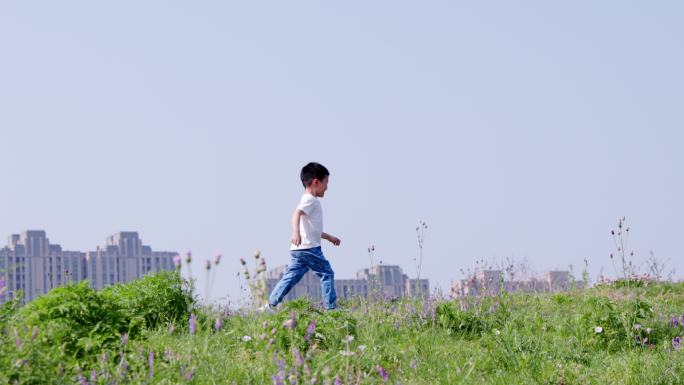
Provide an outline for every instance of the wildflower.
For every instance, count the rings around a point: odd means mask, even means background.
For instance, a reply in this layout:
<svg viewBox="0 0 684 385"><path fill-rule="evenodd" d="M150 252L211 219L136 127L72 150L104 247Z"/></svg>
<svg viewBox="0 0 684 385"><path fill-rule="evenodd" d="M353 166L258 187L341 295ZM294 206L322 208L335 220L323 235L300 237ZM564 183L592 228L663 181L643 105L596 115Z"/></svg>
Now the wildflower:
<svg viewBox="0 0 684 385"><path fill-rule="evenodd" d="M594 330L596 334L598 334L602 333L603 329L601 326L596 326Z"/></svg>
<svg viewBox="0 0 684 385"><path fill-rule="evenodd" d="M214 326L215 331L219 332L222 328L222 321L221 317L217 317L215 321Z"/></svg>
<svg viewBox="0 0 684 385"><path fill-rule="evenodd" d="M355 352L350 351L346 350L342 350L344 351L339 351L339 354L343 356L351 356L355 355Z"/></svg>
<svg viewBox="0 0 684 385"><path fill-rule="evenodd" d="M284 385L284 379L282 376L278 375L273 375L272 378L273 384L276 385Z"/></svg>
<svg viewBox="0 0 684 385"><path fill-rule="evenodd" d="M642 327L642 325L640 324L635 324L634 327L635 330L640 330Z"/></svg>
<svg viewBox="0 0 684 385"><path fill-rule="evenodd" d="M271 330L271 334L274 335L277 331L277 329L276 328L272 328Z"/></svg>
<svg viewBox="0 0 684 385"><path fill-rule="evenodd" d="M276 341L272 338L270 338L268 342L269 345L273 345L275 342Z"/></svg>
<svg viewBox="0 0 684 385"><path fill-rule="evenodd" d="M645 328L647 329L645 330L647 334L650 334L652 330L650 327L649 328Z"/></svg>
<svg viewBox="0 0 684 385"><path fill-rule="evenodd" d="M334 383L334 385L342 385L342 382L340 378L338 377L336 377Z"/></svg>
<svg viewBox="0 0 684 385"><path fill-rule="evenodd" d="M366 345L360 345L357 347L360 352L364 352L366 348Z"/></svg>
<svg viewBox="0 0 684 385"><path fill-rule="evenodd" d="M296 366L303 366L304 362L304 359L301 353L297 348L293 348L293 352L294 360Z"/></svg>
<svg viewBox="0 0 684 385"><path fill-rule="evenodd" d="M672 345L674 349L679 350L681 347L681 339L679 336L672 338Z"/></svg>
<svg viewBox="0 0 684 385"><path fill-rule="evenodd" d="M309 342L311 337L313 334L315 332L317 323L316 319L312 319L307 328L305 338L306 341Z"/></svg>
<svg viewBox="0 0 684 385"><path fill-rule="evenodd" d="M184 372L183 376L186 380L191 381L194 377L194 371L195 371L194 367L189 370Z"/></svg>
<svg viewBox="0 0 684 385"><path fill-rule="evenodd" d="M389 376L385 369L382 366L378 365L377 364L376 369L379 375L383 378L384 382L387 382L389 378Z"/></svg>
<svg viewBox="0 0 684 385"><path fill-rule="evenodd" d="M208 272L211 268L211 261L208 259L206 261L205 268Z"/></svg>
<svg viewBox="0 0 684 385"><path fill-rule="evenodd" d="M283 327L288 328L293 330L296 328L297 322L296 313L294 312L291 313L291 318L283 322Z"/></svg>
<svg viewBox="0 0 684 385"><path fill-rule="evenodd" d="M122 356L120 364L120 372L122 377L125 376L128 366L127 361L126 363L125 357Z"/></svg>
<svg viewBox="0 0 684 385"><path fill-rule="evenodd" d="M187 264L190 264L192 260L192 255L191 251L187 251L186 253L186 257L185 260Z"/></svg>
<svg viewBox="0 0 684 385"><path fill-rule="evenodd" d="M197 327L197 322L196 317L194 313L191 313L189 320L189 330L191 335L194 335L196 331Z"/></svg>
<svg viewBox="0 0 684 385"><path fill-rule="evenodd" d="M260 339L265 339L269 336L265 333L263 333L260 335Z"/></svg>
<svg viewBox="0 0 684 385"><path fill-rule="evenodd" d="M252 340L252 337L248 335L246 335L242 337L242 341L244 342L248 342Z"/></svg>
<svg viewBox="0 0 684 385"><path fill-rule="evenodd" d="M148 362L150 370L150 377L154 377L154 352L152 351L150 351L148 355Z"/></svg>
<svg viewBox="0 0 684 385"><path fill-rule="evenodd" d="M343 343L347 343L347 344L353 341L354 339L354 337L350 335L347 335L342 341Z"/></svg>
<svg viewBox="0 0 684 385"><path fill-rule="evenodd" d="M214 264L217 265L219 264L222 257L222 255L220 254L216 254L214 258Z"/></svg>
<svg viewBox="0 0 684 385"><path fill-rule="evenodd" d="M494 334L498 336L499 335L502 333L497 329L495 329L494 332Z"/></svg>
<svg viewBox="0 0 684 385"><path fill-rule="evenodd" d="M38 326L34 326L33 330L32 331L31 341L34 341L38 335L39 334L39 330Z"/></svg>
<svg viewBox="0 0 684 385"><path fill-rule="evenodd" d="M89 385L89 382L85 379L87 378L83 377L80 373L77 376L77 378L79 385ZM80 372L80 369L79 370Z"/></svg>
<svg viewBox="0 0 684 385"><path fill-rule="evenodd" d="M254 255L253 255L255 259L259 259L260 255L261 257L261 252L258 250L257 249L254 253Z"/></svg>
<svg viewBox="0 0 684 385"><path fill-rule="evenodd" d="M125 333L121 336L120 341L120 343L123 347L124 346L127 344L128 340L128 335L129 334Z"/></svg>
<svg viewBox="0 0 684 385"><path fill-rule="evenodd" d="M267 329L268 325L268 322L267 321L263 321L262 323L262 327L264 330Z"/></svg>
<svg viewBox="0 0 684 385"><path fill-rule="evenodd" d="M177 255L173 257L174 268L179 269L181 264L181 256L179 255Z"/></svg>
<svg viewBox="0 0 684 385"><path fill-rule="evenodd" d="M94 368L91 372L90 377L90 381L92 382L96 382L97 380L97 372Z"/></svg>
<svg viewBox="0 0 684 385"><path fill-rule="evenodd" d="M672 316L670 321L670 325L671 327L675 327L679 326L679 319L677 317L673 316Z"/></svg>

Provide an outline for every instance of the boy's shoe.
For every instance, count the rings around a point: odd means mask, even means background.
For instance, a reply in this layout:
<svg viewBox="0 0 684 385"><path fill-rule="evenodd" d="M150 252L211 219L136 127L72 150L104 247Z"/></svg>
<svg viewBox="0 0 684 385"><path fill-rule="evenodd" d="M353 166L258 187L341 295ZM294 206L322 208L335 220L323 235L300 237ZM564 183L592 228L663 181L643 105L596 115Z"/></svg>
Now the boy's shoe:
<svg viewBox="0 0 684 385"><path fill-rule="evenodd" d="M259 312L264 313L274 313L276 310L276 306L271 305L270 303L266 303L258 309Z"/></svg>

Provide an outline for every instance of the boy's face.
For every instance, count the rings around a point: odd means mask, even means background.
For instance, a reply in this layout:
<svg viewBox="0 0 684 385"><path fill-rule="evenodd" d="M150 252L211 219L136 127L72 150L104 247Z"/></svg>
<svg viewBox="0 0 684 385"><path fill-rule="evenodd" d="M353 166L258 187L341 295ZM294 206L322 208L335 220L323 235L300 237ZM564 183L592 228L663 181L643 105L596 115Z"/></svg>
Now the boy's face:
<svg viewBox="0 0 684 385"><path fill-rule="evenodd" d="M311 184L311 189L312 195L313 195L317 197L323 197L327 189L328 185L328 181L329 177L327 176L322 180L318 179L314 179Z"/></svg>

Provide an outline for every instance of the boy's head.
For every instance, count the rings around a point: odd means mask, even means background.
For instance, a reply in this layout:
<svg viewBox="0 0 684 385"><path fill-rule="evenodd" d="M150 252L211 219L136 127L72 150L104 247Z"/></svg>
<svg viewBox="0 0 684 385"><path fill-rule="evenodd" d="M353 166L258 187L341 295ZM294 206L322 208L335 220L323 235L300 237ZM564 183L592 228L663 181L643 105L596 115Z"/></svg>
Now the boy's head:
<svg viewBox="0 0 684 385"><path fill-rule="evenodd" d="M307 189L309 189L314 196L322 197L327 189L327 187L329 172L325 166L315 162L311 162L304 166L301 171L300 176L303 186Z"/></svg>

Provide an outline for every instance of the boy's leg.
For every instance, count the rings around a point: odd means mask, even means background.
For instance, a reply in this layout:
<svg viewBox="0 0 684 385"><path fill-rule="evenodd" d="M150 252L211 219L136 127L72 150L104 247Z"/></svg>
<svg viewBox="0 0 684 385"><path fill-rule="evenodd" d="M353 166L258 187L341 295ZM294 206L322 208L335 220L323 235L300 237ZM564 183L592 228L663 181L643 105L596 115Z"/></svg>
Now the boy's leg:
<svg viewBox="0 0 684 385"><path fill-rule="evenodd" d="M324 256L320 247L307 250L309 252L306 259L307 265L321 280L321 287L326 309L336 309L336 294L334 286L334 273L328 260Z"/></svg>
<svg viewBox="0 0 684 385"><path fill-rule="evenodd" d="M291 260L283 276L274 288L269 298L269 304L273 306L277 306L292 288L303 276L309 269L301 259L299 250L293 250L291 253Z"/></svg>

